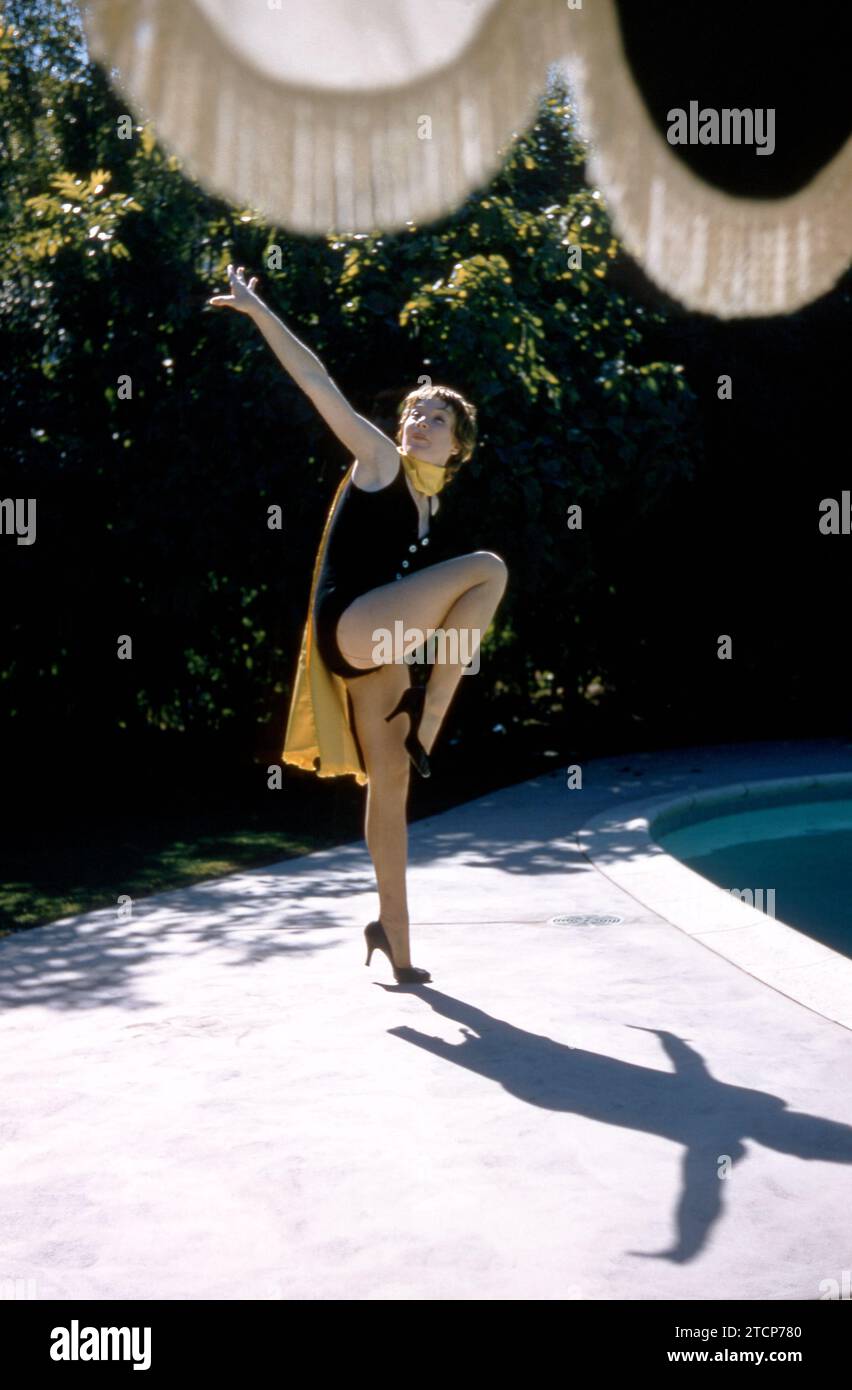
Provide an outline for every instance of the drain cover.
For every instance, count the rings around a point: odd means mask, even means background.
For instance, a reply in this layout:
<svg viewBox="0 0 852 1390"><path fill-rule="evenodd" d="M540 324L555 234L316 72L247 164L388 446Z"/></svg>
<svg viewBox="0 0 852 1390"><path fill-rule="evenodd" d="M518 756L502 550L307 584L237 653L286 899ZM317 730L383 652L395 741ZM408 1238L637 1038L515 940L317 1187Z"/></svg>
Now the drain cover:
<svg viewBox="0 0 852 1390"><path fill-rule="evenodd" d="M549 924L558 925L580 925L603 926L621 923L623 919L618 915L577 914L571 915L559 915L549 919Z"/></svg>

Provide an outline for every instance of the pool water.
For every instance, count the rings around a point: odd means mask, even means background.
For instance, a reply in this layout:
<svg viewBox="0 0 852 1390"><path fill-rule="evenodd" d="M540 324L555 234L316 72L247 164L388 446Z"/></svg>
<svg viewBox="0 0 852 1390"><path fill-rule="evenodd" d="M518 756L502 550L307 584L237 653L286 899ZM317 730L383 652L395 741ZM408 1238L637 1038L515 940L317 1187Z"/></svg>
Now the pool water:
<svg viewBox="0 0 852 1390"><path fill-rule="evenodd" d="M771 912L769 890L774 889L774 917L841 952L852 957L852 794L847 786L843 795L824 800L792 800L790 804L758 806L747 811L733 809L745 798L729 801L732 811L667 830L666 824L686 816L664 815L651 826L651 833L662 849L723 889L754 890L754 906Z"/></svg>

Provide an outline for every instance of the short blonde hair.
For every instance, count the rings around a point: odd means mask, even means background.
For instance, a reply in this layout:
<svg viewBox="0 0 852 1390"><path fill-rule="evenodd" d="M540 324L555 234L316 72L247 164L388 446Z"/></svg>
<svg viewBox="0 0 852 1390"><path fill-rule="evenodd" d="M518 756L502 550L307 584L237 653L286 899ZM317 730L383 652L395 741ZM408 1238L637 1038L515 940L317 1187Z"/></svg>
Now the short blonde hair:
<svg viewBox="0 0 852 1390"><path fill-rule="evenodd" d="M447 481L452 479L473 454L477 438L477 408L460 393L452 388L438 385L424 385L408 393L398 408L399 419L396 438L396 443L401 446L403 430L415 401L440 398L451 409L453 416L453 433L458 446L458 451L453 461L448 462L446 469Z"/></svg>

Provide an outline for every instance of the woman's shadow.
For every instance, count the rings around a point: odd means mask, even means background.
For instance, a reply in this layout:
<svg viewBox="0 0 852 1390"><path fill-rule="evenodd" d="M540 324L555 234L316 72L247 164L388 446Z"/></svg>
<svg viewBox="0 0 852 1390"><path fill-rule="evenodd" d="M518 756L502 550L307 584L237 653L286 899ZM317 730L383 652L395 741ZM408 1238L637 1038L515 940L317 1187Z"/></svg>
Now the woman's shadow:
<svg viewBox="0 0 852 1390"><path fill-rule="evenodd" d="M657 1034L675 1070L665 1072L564 1045L501 1021L470 1005L424 987L416 991L437 1013L462 1025L465 1041L455 1045L403 1025L388 1032L494 1081L521 1100L550 1110L570 1112L603 1122L662 1136L684 1146L683 1189L677 1208L678 1239L671 1249L655 1252L630 1251L626 1253L684 1263L700 1252L722 1207L723 1171L728 1171L747 1154L743 1141L749 1138L779 1152L825 1162L852 1163L852 1126L788 1109L784 1101L768 1093L721 1082L712 1077L700 1055L679 1036L660 1029L641 1029Z"/></svg>

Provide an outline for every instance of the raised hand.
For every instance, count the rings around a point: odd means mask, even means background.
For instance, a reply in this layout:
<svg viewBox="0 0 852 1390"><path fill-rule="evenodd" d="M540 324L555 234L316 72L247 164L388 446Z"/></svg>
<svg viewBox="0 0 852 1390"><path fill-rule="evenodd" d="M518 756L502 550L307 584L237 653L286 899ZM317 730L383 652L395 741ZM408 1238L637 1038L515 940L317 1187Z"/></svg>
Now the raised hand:
<svg viewBox="0 0 852 1390"><path fill-rule="evenodd" d="M247 284L244 277L244 267L238 267L235 272L233 265L229 264L227 269L230 285L231 293L227 295L215 295L208 300L208 304L215 307L228 307L242 313L251 314L261 305L261 300L254 292L254 288L257 283L257 277L252 277Z"/></svg>

